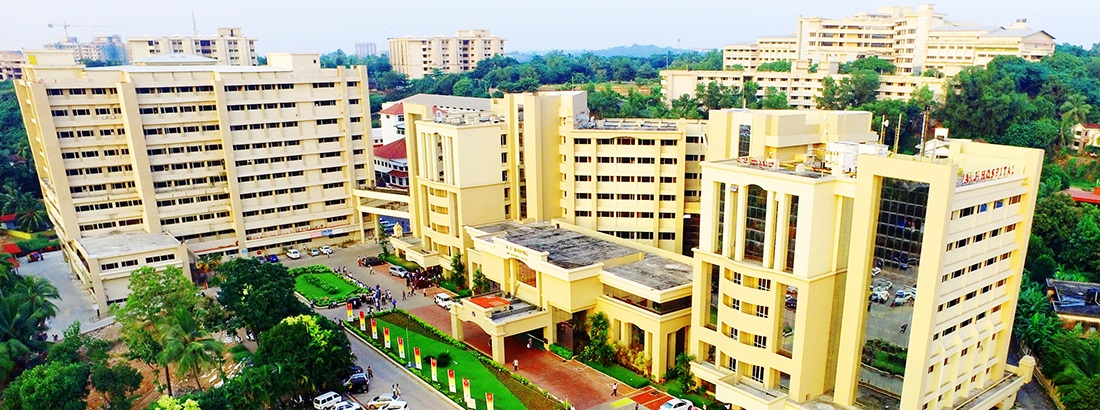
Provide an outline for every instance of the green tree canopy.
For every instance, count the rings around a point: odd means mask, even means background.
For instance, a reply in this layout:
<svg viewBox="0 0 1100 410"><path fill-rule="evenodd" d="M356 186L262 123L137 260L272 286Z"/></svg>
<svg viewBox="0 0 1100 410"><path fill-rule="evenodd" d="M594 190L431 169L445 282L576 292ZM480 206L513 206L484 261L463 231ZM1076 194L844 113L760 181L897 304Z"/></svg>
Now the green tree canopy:
<svg viewBox="0 0 1100 410"><path fill-rule="evenodd" d="M4 392L4 401L1 410L30 410L47 409L70 410L83 410L87 407L86 398L89 393L88 380L90 369L87 363L66 363L58 361L53 361L33 368L23 373L12 382Z"/></svg>
<svg viewBox="0 0 1100 410"><path fill-rule="evenodd" d="M242 327L258 332L262 332L274 326L284 318L308 312L308 307L298 300L293 293L295 280L283 264L262 263L251 258L237 258L219 266L218 271L226 278L221 286L221 293L219 300L232 314L230 327Z"/></svg>

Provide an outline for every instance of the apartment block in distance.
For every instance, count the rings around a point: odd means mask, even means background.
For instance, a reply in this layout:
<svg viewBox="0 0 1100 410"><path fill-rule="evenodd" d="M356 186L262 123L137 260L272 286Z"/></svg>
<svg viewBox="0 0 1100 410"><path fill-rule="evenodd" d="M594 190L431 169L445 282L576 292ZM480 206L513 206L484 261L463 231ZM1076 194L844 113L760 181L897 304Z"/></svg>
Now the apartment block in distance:
<svg viewBox="0 0 1100 410"><path fill-rule="evenodd" d="M697 358L690 368L706 390L736 409L841 409L854 408L953 409L1011 408L1019 388L1030 380L1035 360L1025 356L1016 367L1006 362L1043 155L1043 151L960 140L949 140L949 152L943 157L893 155L871 138L828 138L823 144L771 154L751 134L757 127L773 125L731 110L712 111L710 127L737 130L737 138L708 137L739 146L737 158L704 163L700 245L695 251L694 297L689 350ZM870 131L871 116L867 112L846 112L846 126ZM792 147L823 136L778 136ZM842 119L830 113L827 123Z"/></svg>
<svg viewBox="0 0 1100 410"><path fill-rule="evenodd" d="M724 67L728 69L736 65L752 71L761 64L774 61L801 61L846 63L861 58L875 56L891 61L898 67L898 74L913 75L934 68L951 77L966 66L983 66L999 55L1019 56L1030 61L1036 61L1054 52L1054 38L1044 31L1031 28L1023 18L1002 27L947 20L945 14L936 12L931 4L923 4L916 7L885 6L872 13L861 13L841 18L800 17L794 35L761 37L753 44L736 44L723 47Z"/></svg>
<svg viewBox="0 0 1100 410"><path fill-rule="evenodd" d="M282 254L285 246L332 244L373 235L374 224L364 224L352 198L353 189L373 187L372 157L365 67L320 69L318 54L272 54L268 67L247 67L218 64L215 60L189 55L160 55L126 66L87 68L73 63L71 53L64 51L28 51L24 77L16 86L47 209L71 266L92 290L101 306L126 298L126 275L146 261L128 257L146 249L129 235L164 236L180 244L172 259L185 265L191 256L215 253L230 255ZM93 263L108 257L127 260L116 265ZM100 288L95 283L118 277L117 284ZM120 244L132 244L136 249L116 249ZM169 247L168 240L149 241Z"/></svg>
<svg viewBox="0 0 1100 410"><path fill-rule="evenodd" d="M23 56L22 52L18 50L0 50L0 81L17 79L22 78Z"/></svg>
<svg viewBox="0 0 1100 410"><path fill-rule="evenodd" d="M236 66L258 66L258 56L255 45L257 39L250 37L244 37L241 28L219 28L216 36L143 36L131 37L127 39L127 48L132 62L140 61L153 56L165 54L186 54L200 56L214 59L222 64Z"/></svg>
<svg viewBox="0 0 1100 410"><path fill-rule="evenodd" d="M439 36L423 37L405 37L388 39L389 45L389 59L394 71L408 75L412 79L422 78L437 69L444 73L459 73L475 69L479 61L505 53L504 38L491 35L489 30L472 29L474 30L459 30L454 37Z"/></svg>
<svg viewBox="0 0 1100 410"><path fill-rule="evenodd" d="M68 50L72 52L76 61L91 60L98 60L119 62L123 62L127 61L127 51L120 35L103 35L94 37L92 41L88 42L81 42L75 37L67 37L58 42L54 43L46 44L44 48L58 50Z"/></svg>

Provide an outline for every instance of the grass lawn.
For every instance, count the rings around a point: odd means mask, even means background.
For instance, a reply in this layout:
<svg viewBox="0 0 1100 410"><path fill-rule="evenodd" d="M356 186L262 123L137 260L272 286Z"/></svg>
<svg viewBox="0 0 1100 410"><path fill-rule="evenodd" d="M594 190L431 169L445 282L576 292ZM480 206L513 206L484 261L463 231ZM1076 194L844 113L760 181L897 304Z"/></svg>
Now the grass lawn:
<svg viewBox="0 0 1100 410"><path fill-rule="evenodd" d="M629 386L635 388L640 388L649 384L650 380L620 365L613 363L607 366L594 362L585 361L584 364L589 366L620 381Z"/></svg>
<svg viewBox="0 0 1100 410"><path fill-rule="evenodd" d="M670 380L662 386L665 391L671 395L678 398L686 399L692 402L696 408L702 408L704 404L708 405L708 408L718 408L714 405L719 402L708 396L705 396L693 393L691 394L687 394L683 393L681 384L675 380Z"/></svg>
<svg viewBox="0 0 1100 410"><path fill-rule="evenodd" d="M420 347L423 361L421 370L412 369L414 373L418 372L431 384L445 394L449 393L447 370L452 368L455 373L457 394L459 398L463 397L462 378L470 379L471 389L471 397L477 400L477 409L486 409L485 392L493 392L495 409L522 409L527 408L494 374L497 370L488 368L470 352L447 343L441 342L411 330L406 333L406 329L383 320L376 319L380 347L384 336L384 329L389 328L391 333L391 352L398 352L397 337L408 338L405 343L407 361L413 361L413 347ZM438 383L431 383L429 356L435 356L448 351L453 359L448 366L438 368ZM357 328L352 329L370 341L369 324L367 332L359 332ZM381 346L381 350L388 350Z"/></svg>
<svg viewBox="0 0 1100 410"><path fill-rule="evenodd" d="M421 267L413 262L408 261L394 254L390 254L383 257L384 260L391 264L403 267L404 268L409 271L417 270Z"/></svg>
<svg viewBox="0 0 1100 410"><path fill-rule="evenodd" d="M321 274L301 274L295 278L295 291L308 299L323 305L327 296L329 302L346 300L348 296L358 293L359 289L333 273L323 273ZM334 294L330 294L308 282L305 278L309 276L317 277L325 282L335 286L339 291Z"/></svg>

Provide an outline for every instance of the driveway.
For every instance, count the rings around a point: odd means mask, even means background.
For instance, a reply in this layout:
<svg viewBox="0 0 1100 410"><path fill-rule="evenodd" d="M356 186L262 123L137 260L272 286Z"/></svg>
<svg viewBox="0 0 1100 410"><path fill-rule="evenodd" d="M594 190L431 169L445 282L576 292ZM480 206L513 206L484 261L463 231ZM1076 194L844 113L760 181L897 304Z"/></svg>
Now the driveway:
<svg viewBox="0 0 1100 410"><path fill-rule="evenodd" d="M93 307L94 301L89 293L75 276L66 262L61 251L43 253L43 260L31 263L27 263L25 258L20 258L20 266L17 271L22 275L42 277L56 287L60 296L60 300L55 301L57 308L57 315L50 320L48 334L57 336L60 340L64 331L74 322L80 322L82 331L86 331L104 326L114 321L107 313L106 308L101 306L99 317Z"/></svg>

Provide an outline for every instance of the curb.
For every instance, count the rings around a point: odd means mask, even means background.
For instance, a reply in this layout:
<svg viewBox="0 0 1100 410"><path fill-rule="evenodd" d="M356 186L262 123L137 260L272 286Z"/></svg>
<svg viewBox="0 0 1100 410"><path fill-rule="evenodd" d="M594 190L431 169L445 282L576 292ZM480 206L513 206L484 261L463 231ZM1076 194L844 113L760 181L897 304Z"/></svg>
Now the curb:
<svg viewBox="0 0 1100 410"><path fill-rule="evenodd" d="M464 409L459 404L452 399L436 389L421 378L412 372L402 364L397 362L384 352L374 346L363 338L348 329L344 321L341 321L341 326L345 333L358 340L369 348L373 350L390 362L395 364L420 384L425 387L431 392L444 400L444 401L453 404L455 409Z"/></svg>

